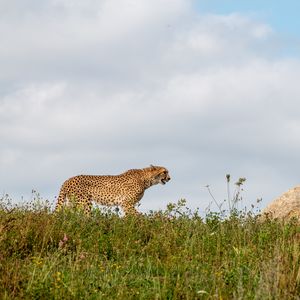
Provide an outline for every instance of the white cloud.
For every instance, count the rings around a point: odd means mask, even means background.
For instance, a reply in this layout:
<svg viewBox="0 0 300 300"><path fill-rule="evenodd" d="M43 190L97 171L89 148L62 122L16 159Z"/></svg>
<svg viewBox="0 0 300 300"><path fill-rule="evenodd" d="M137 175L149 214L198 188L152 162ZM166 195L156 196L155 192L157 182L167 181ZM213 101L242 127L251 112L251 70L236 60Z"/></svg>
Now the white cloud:
<svg viewBox="0 0 300 300"><path fill-rule="evenodd" d="M220 188L219 196L224 198L222 177L229 172L249 178L252 189L247 196L249 201L261 196L268 200L297 182L297 171L295 165L300 145L297 139L300 123L297 115L300 90L298 83L300 59L291 60L277 56L280 44L278 38L268 24L259 23L246 16L235 14L225 16L199 15L193 10L190 1L177 0L133 1L45 1L37 5L29 0L26 7L13 0L3 8L6 17L1 20L0 38L6 42L0 46L0 62L3 67L0 78L0 137L2 145L0 149L0 189L15 195L24 195L36 187L43 194L53 198L64 178L79 173L116 173L131 167L140 167L152 163L166 165L171 171L172 181L168 186L148 192L144 201L144 209L163 207L166 202L186 197L192 206L206 207L209 198L203 186L208 183Z"/></svg>

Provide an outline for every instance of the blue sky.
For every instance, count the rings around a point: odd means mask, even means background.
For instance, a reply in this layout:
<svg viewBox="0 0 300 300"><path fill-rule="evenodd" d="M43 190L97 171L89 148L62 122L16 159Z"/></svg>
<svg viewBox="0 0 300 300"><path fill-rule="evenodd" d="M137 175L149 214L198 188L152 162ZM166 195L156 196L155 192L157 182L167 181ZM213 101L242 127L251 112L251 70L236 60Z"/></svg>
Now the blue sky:
<svg viewBox="0 0 300 300"><path fill-rule="evenodd" d="M239 13L248 14L257 19L268 23L277 31L283 33L300 37L300 1L285 1L263 0L254 0L250 1L236 0L196 0L196 6L200 12L218 13L219 14Z"/></svg>

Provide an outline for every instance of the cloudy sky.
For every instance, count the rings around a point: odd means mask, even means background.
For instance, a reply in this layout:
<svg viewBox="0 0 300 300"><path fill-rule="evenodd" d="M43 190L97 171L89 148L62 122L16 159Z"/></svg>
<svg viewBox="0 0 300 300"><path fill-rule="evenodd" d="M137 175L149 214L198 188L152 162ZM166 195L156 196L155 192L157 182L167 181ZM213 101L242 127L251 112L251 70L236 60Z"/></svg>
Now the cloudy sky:
<svg viewBox="0 0 300 300"><path fill-rule="evenodd" d="M165 186L156 186L147 191L142 201L141 210L165 208L166 204L185 197L189 206L204 211L211 199L205 187L208 183L219 202L227 197L225 174L230 173L234 180L246 176L244 203L249 205L259 198L263 199L261 207L290 188L300 183L299 169L300 141L300 3L295 1L179 0L39 0L0 0L0 193L10 195L15 201L30 200L32 189L38 190L42 197L54 201L62 182L69 177L79 174L117 174L131 168L141 168L153 164L167 166L173 179Z"/></svg>

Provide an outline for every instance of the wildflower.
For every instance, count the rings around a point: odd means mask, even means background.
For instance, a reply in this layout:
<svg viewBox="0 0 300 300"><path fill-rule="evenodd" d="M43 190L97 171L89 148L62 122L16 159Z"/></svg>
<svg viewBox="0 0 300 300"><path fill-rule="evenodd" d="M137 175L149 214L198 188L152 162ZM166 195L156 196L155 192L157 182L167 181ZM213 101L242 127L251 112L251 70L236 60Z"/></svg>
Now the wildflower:
<svg viewBox="0 0 300 300"><path fill-rule="evenodd" d="M59 241L59 248L63 248L67 242L69 238L68 237L64 232L64 236L63 239Z"/></svg>
<svg viewBox="0 0 300 300"><path fill-rule="evenodd" d="M82 260L86 258L85 253L82 252L79 256L79 260Z"/></svg>
<svg viewBox="0 0 300 300"><path fill-rule="evenodd" d="M38 257L33 257L32 259L34 264L37 266L41 265L43 263L43 259Z"/></svg>

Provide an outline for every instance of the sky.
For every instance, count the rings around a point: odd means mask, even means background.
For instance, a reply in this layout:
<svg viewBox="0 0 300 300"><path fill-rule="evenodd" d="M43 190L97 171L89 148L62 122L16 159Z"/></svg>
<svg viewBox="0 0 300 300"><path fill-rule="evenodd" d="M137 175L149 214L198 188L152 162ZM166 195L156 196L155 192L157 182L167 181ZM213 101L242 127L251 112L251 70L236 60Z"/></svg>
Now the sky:
<svg viewBox="0 0 300 300"><path fill-rule="evenodd" d="M282 1L264 0L265 1L255 0L250 1L228 0L221 1L219 0L212 0L210 1L204 0L193 1L195 6L201 12L205 11L206 12L221 14L229 14L234 12L246 14L258 18L267 22L278 31L284 34L294 34L299 36L300 19L299 18L300 2L295 0Z"/></svg>
<svg viewBox="0 0 300 300"><path fill-rule="evenodd" d="M139 209L144 212L165 208L167 204L185 198L189 207L203 212L209 207L216 209L206 187L208 185L219 203L227 198L226 174L232 174L231 194L239 177L246 177L241 206L254 204L261 198L260 208L299 183L300 123L299 115L300 107L300 32L299 3L295 1L264 1L120 0L48 0L32 1L0 0L0 158L0 196L7 194L16 202L32 200L32 190L38 191L42 198L54 202L63 181L72 176L80 174L118 174L132 168L142 168L153 164L168 167L172 180L164 186L154 186L146 192Z"/></svg>

